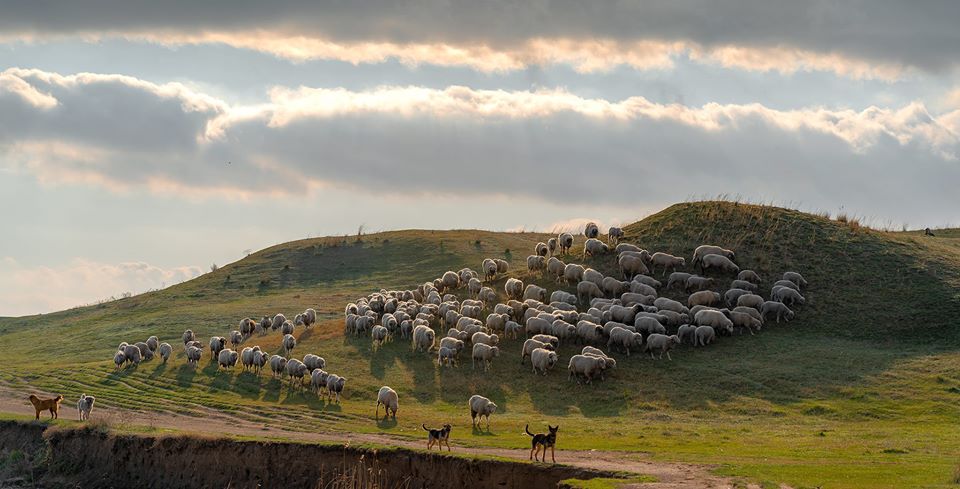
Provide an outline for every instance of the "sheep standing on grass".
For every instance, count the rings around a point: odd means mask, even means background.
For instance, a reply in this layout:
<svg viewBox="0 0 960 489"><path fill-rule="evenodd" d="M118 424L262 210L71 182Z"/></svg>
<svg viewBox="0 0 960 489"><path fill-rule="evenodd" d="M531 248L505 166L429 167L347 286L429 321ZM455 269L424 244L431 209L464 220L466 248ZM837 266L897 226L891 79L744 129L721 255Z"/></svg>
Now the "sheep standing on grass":
<svg viewBox="0 0 960 489"><path fill-rule="evenodd" d="M583 258L584 260L588 256L595 257L609 253L609 246L598 239L592 238L586 241L584 245Z"/></svg>
<svg viewBox="0 0 960 489"><path fill-rule="evenodd" d="M282 346L284 350L285 354L289 354L295 347L297 343L296 338L291 334L285 334L282 341Z"/></svg>
<svg viewBox="0 0 960 489"><path fill-rule="evenodd" d="M737 274L740 270L738 266L730 259L725 256L717 254L708 254L701 257L700 264L701 274L705 274L709 270L718 270L722 273L730 273Z"/></svg>
<svg viewBox="0 0 960 489"><path fill-rule="evenodd" d="M216 358L219 354L219 352L226 348L226 338L217 336L212 336L209 342L209 347L211 351L211 357Z"/></svg>
<svg viewBox="0 0 960 489"><path fill-rule="evenodd" d="M142 359L142 354L140 349L135 345L126 345L123 349L126 361L129 365L138 366Z"/></svg>
<svg viewBox="0 0 960 489"><path fill-rule="evenodd" d="M284 314L278 313L272 318L271 325L271 329L275 331L281 327L283 323L287 320Z"/></svg>
<svg viewBox="0 0 960 489"><path fill-rule="evenodd" d="M488 371L492 363L492 360L499 355L499 347L487 345L485 344L479 343L473 345L472 354L472 368L475 369L478 361L480 362L484 372Z"/></svg>
<svg viewBox="0 0 960 489"><path fill-rule="evenodd" d="M630 356L630 351L635 348L638 349L643 345L643 334L630 331L622 327L617 326L611 329L607 346L609 350L612 350L613 346L620 346L625 352L628 357Z"/></svg>
<svg viewBox="0 0 960 489"><path fill-rule="evenodd" d="M165 364L169 358L172 353L172 346L168 343L164 342L159 345L158 349L158 353L162 359L162 362Z"/></svg>
<svg viewBox="0 0 960 489"><path fill-rule="evenodd" d="M663 267L663 275L666 275L668 270L672 272L676 268L685 266L685 258L674 256L666 253L656 252L651 257L651 270L655 271L657 267Z"/></svg>
<svg viewBox="0 0 960 489"><path fill-rule="evenodd" d="M504 290L506 294L509 299L519 300L523 297L524 289L524 284L521 280L514 278L509 278L504 285Z"/></svg>
<svg viewBox="0 0 960 489"><path fill-rule="evenodd" d="M686 285L689 278L694 275L684 272L672 272L669 277L666 285L667 289L673 289L676 285L680 285L680 288L686 290Z"/></svg>
<svg viewBox="0 0 960 489"><path fill-rule="evenodd" d="M307 329L317 322L317 315L316 310L312 308L309 308L304 311L303 316L304 324Z"/></svg>
<svg viewBox="0 0 960 489"><path fill-rule="evenodd" d="M642 274L648 274L649 270L641 257L630 255L621 255L618 258L618 265L622 275L625 280L632 280L635 275Z"/></svg>
<svg viewBox="0 0 960 489"><path fill-rule="evenodd" d="M568 253L573 244L574 239L572 235L568 233L560 233L557 238L558 242L559 250L561 255Z"/></svg>
<svg viewBox="0 0 960 489"><path fill-rule="evenodd" d="M534 374L540 373L544 376L546 376L548 370L552 370L558 361L558 357L555 351L548 350L544 348L536 348L531 353L531 361Z"/></svg>
<svg viewBox="0 0 960 489"><path fill-rule="evenodd" d="M299 380L301 388L303 384L303 379L308 370L306 366L300 360L293 358L286 361L285 370L292 386L295 379Z"/></svg>
<svg viewBox="0 0 960 489"><path fill-rule="evenodd" d="M716 333L714 329L710 326L698 326L695 331L695 337L694 346L705 346L713 342L716 337Z"/></svg>
<svg viewBox="0 0 960 489"><path fill-rule="evenodd" d="M756 285L760 285L761 279L755 271L747 269L743 269L745 270L741 270L737 276L737 279L750 282Z"/></svg>
<svg viewBox="0 0 960 489"><path fill-rule="evenodd" d="M280 329L281 335L293 334L295 330L295 326L293 322L289 320L285 320L281 325Z"/></svg>
<svg viewBox="0 0 960 489"><path fill-rule="evenodd" d="M617 245L624 235L623 229L619 227L610 227L608 231L608 241L614 245Z"/></svg>
<svg viewBox="0 0 960 489"><path fill-rule="evenodd" d="M412 349L415 351L429 351L433 347L435 339L435 333L429 326L419 325L414 329L413 334Z"/></svg>
<svg viewBox="0 0 960 489"><path fill-rule="evenodd" d="M236 348L241 344L243 340L243 336L241 332L235 330L230 332L230 341L231 347Z"/></svg>
<svg viewBox="0 0 960 489"><path fill-rule="evenodd" d="M548 249L549 253L549 256L553 256L556 252L558 246L558 242L557 238L550 238L547 242Z"/></svg>
<svg viewBox="0 0 960 489"><path fill-rule="evenodd" d="M540 242L535 245L535 254L539 256L544 257L548 254L549 250L548 246L546 243Z"/></svg>
<svg viewBox="0 0 960 489"><path fill-rule="evenodd" d="M599 228L596 223L592 222L588 222L585 226L584 232L584 236L589 239L593 239L599 237Z"/></svg>
<svg viewBox="0 0 960 489"><path fill-rule="evenodd" d="M773 300L789 306L794 304L803 305L805 302L805 298L797 291L793 289L785 287L781 287L775 289L772 295Z"/></svg>
<svg viewBox="0 0 960 489"><path fill-rule="evenodd" d="M786 321L791 321L794 317L794 313L783 303L775 301L764 301L760 308L760 312L763 319L767 319L772 315L774 315L778 324L782 318Z"/></svg>
<svg viewBox="0 0 960 489"><path fill-rule="evenodd" d="M152 352L156 352L159 346L159 340L157 336L150 336L146 341L147 346Z"/></svg>
<svg viewBox="0 0 960 489"><path fill-rule="evenodd" d="M317 355L313 354L306 354L303 359L303 362L311 372L318 369L322 369L326 367L325 359Z"/></svg>
<svg viewBox="0 0 960 489"><path fill-rule="evenodd" d="M118 350L114 356L115 370L119 370L124 363L126 362L126 358L123 352Z"/></svg>
<svg viewBox="0 0 960 489"><path fill-rule="evenodd" d="M186 344L192 341L195 341L196 339L195 335L193 331L189 329L185 330L182 336L182 340L184 344Z"/></svg>
<svg viewBox="0 0 960 489"><path fill-rule="evenodd" d="M654 353L659 351L659 359L662 359L663 354L666 353L668 357L668 360L672 360L669 351L676 345L680 345L680 339L677 335L651 334L647 339L643 349L645 352L649 352L651 358L654 358Z"/></svg>
<svg viewBox="0 0 960 489"><path fill-rule="evenodd" d="M238 327L239 331L245 336L249 336L253 334L255 330L258 323L250 318L244 318L239 322Z"/></svg>
<svg viewBox="0 0 960 489"><path fill-rule="evenodd" d="M691 344L695 344L696 338L696 332L697 326L688 324L683 324L678 328L677 335L680 344L687 343Z"/></svg>
<svg viewBox="0 0 960 489"><path fill-rule="evenodd" d="M375 413L375 418L379 419L378 414L379 408L382 403L385 409L385 414L384 419L385 419L392 414L393 419L395 419L399 404L397 392L392 387L384 386L379 389L377 399L377 407Z"/></svg>
<svg viewBox="0 0 960 489"><path fill-rule="evenodd" d="M218 363L218 370L222 368L224 369L233 367L237 362L239 357L238 353L230 349L225 349L219 352L217 359Z"/></svg>
<svg viewBox="0 0 960 489"><path fill-rule="evenodd" d="M698 305L709 306L717 306L721 304L721 298L719 293L708 290L701 290L688 296L688 307L692 308Z"/></svg>
<svg viewBox="0 0 960 489"><path fill-rule="evenodd" d="M387 328L381 325L377 325L372 329L371 333L371 337L376 348L381 347L384 342L389 338L389 332Z"/></svg>
<svg viewBox="0 0 960 489"><path fill-rule="evenodd" d="M459 349L446 346L439 346L437 360L438 366L451 366L459 364Z"/></svg>
<svg viewBox="0 0 960 489"><path fill-rule="evenodd" d="M487 418L487 429L489 430L490 423L489 419L491 414L496 413L497 405L485 397L478 395L474 395L468 400L468 405L470 409L473 426L478 427L484 416Z"/></svg>
<svg viewBox="0 0 960 489"><path fill-rule="evenodd" d="M546 266L546 262L543 256L535 255L529 255L527 258L527 268L529 272L538 272L543 270Z"/></svg>
<svg viewBox="0 0 960 489"><path fill-rule="evenodd" d="M607 367L604 359L599 357L583 355L575 355L570 358L568 365L569 377L571 379L576 378L579 385L581 376L585 377L587 385L591 383L594 377L602 375L603 370Z"/></svg>
<svg viewBox="0 0 960 489"><path fill-rule="evenodd" d="M288 360L286 358L279 355L272 355L269 360L270 365L273 378L274 377L281 377L285 371L286 364Z"/></svg>
<svg viewBox="0 0 960 489"><path fill-rule="evenodd" d="M498 272L498 267L496 262L493 259L487 258L482 261L481 268L484 274L484 280L489 281L493 280L496 276Z"/></svg>
<svg viewBox="0 0 960 489"><path fill-rule="evenodd" d="M719 332L726 332L728 335L733 333L733 323L723 312L716 310L704 309L696 313L694 317L694 323L699 326L710 326Z"/></svg>
<svg viewBox="0 0 960 489"><path fill-rule="evenodd" d="M712 245L702 245L696 248L693 256L692 265L695 267L699 266L704 256L710 254L714 254L722 256L732 261L736 260L735 254L733 251L725 249L721 247Z"/></svg>
<svg viewBox="0 0 960 489"><path fill-rule="evenodd" d="M311 377L310 386L313 391L319 396L321 394L321 390L326 390L326 384L329 374L325 371L321 369L316 369L311 372Z"/></svg>
<svg viewBox="0 0 960 489"><path fill-rule="evenodd" d="M82 393L77 403L78 414L80 421L88 420L94 404L95 400L95 396L88 396Z"/></svg>
<svg viewBox="0 0 960 489"><path fill-rule="evenodd" d="M747 329L753 336L755 331L759 332L763 326L760 320L755 318L751 314L742 312L730 311L730 318L735 328L741 328L741 335L743 329Z"/></svg>
<svg viewBox="0 0 960 489"><path fill-rule="evenodd" d="M188 363L196 367L201 359L202 353L202 349L194 346L187 346L185 353Z"/></svg>
<svg viewBox="0 0 960 489"><path fill-rule="evenodd" d="M337 405L340 404L341 393L342 393L345 383L347 379L338 375L330 374L327 379L327 388L328 396L331 400L335 397Z"/></svg>
<svg viewBox="0 0 960 489"><path fill-rule="evenodd" d="M788 271L783 274L782 279L791 281L792 282L802 289L806 287L808 283L802 276L801 274L796 272Z"/></svg>

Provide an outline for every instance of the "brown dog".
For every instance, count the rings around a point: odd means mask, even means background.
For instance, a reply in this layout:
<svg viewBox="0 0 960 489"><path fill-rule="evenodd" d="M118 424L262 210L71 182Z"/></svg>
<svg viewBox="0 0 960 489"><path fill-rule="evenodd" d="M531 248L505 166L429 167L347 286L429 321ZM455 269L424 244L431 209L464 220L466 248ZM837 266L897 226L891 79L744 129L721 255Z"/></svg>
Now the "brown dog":
<svg viewBox="0 0 960 489"><path fill-rule="evenodd" d="M52 419L57 419L61 401L63 400L63 396L59 395L52 399L41 399L35 395L30 395L29 400L34 405L36 412L36 419L39 420L41 412L45 410L49 410Z"/></svg>
<svg viewBox="0 0 960 489"><path fill-rule="evenodd" d="M549 433L543 434L545 433L534 434L529 431L529 427L528 424L525 428L526 434L532 437L532 446L530 454L530 458L540 461L545 462L546 449L550 448L553 463L556 463L554 450L555 448L559 426L553 427L548 425ZM543 451L542 454L543 459L541 461L538 457L541 447Z"/></svg>

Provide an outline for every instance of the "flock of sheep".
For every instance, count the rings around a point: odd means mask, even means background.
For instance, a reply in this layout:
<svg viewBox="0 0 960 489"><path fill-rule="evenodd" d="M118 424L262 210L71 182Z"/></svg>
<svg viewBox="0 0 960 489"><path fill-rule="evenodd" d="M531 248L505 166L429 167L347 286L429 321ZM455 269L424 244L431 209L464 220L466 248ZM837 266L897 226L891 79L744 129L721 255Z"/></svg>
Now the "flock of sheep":
<svg viewBox="0 0 960 489"><path fill-rule="evenodd" d="M440 367L459 365L460 354L469 347L472 366L486 371L499 355L499 341L524 337L520 362L530 359L534 373L545 375L559 362L557 350L562 342L586 344L568 363L569 378L591 382L616 365L616 360L596 346L606 346L609 352L621 352L628 356L636 350L661 358L679 345L707 346L719 336L746 331L753 334L761 329L768 319L790 321L795 315L789 307L805 303L800 291L808 284L798 272L787 272L773 284L768 301L759 294L761 279L753 270L740 270L733 251L705 244L695 249L691 265L699 274L679 270L687 267L686 259L661 252L651 253L631 244L618 242L623 238L622 228L610 227L607 243L598 239L600 229L592 222L584 230L583 258L607 256L613 248L622 278L607 276L582 264L562 262L558 256L569 253L575 239L569 232L535 245L535 254L526 257L527 270L575 289L575 294L558 289L551 292L535 284L524 284L519 278L507 278L502 289L507 301L500 302L497 291L486 284L509 272L509 263L499 259L484 259L478 272L468 268L446 273L411 290L380 291L358 299L345 307L345 333L370 336L377 346L397 336L410 342L413 351L433 353ZM689 294L685 303L658 295L663 289L680 289ZM722 294L711 289L725 276L731 285ZM668 278L666 286L650 275L658 270ZM464 288L471 298L462 300L454 293Z"/></svg>
<svg viewBox="0 0 960 489"><path fill-rule="evenodd" d="M754 271L738 268L734 251L711 245L698 246L690 264L697 273L679 271L688 267L686 259L661 252L651 253L629 243L619 243L625 233L619 228L609 228L607 243L600 240L598 226L589 222L584 231L583 258L615 255L621 277L608 276L582 264L562 262L559 257L569 254L575 238L566 232L537 245L526 261L528 273L571 288L576 293L545 288L510 276L503 284L504 301L490 283L508 273L511 265L503 259L483 259L478 272L468 268L448 272L411 290L382 290L345 305L345 334L371 337L375 349L398 337L410 342L411 350L435 356L439 368L459 366L462 351L469 350L473 368L487 371L500 355L499 342L523 339L519 362L529 359L533 373L545 376L559 363L558 350L561 344L583 344L567 363L568 378L592 383L618 364L610 354L640 351L658 359L683 343L702 348L738 330L755 334L770 320L789 321L795 316L790 306L803 305L806 281L798 272L787 272L771 286L769 301L760 295L761 278ZM313 390L338 402L347 378L326 372L326 360L311 353L301 359L266 354L258 345L235 351L247 338L279 330L283 351L287 356L296 348L295 327L310 328L317 320L316 310L309 309L289 320L282 313L256 321L245 317L227 337L211 336L209 343L210 357L221 368L231 368L238 364L259 374L268 364L274 377L286 376L301 387L307 377ZM174 349L153 335L144 342L121 343L114 357L115 366L135 365L159 355L165 363ZM496 412L496 403L476 394L467 401L474 423ZM187 362L197 366L205 347L189 329L181 335ZM386 414L395 417L400 403L396 390L384 385L378 392L376 417L382 404ZM684 302L660 296L661 291L678 289L688 294ZM730 283L723 293L712 290L722 278ZM665 285L651 275L658 270L668 279ZM462 299L455 293L465 291L471 298Z"/></svg>
<svg viewBox="0 0 960 489"><path fill-rule="evenodd" d="M327 367L325 359L315 354L305 354L302 360L278 355L270 355L258 345L244 348L240 351L235 351L245 340L256 335L262 336L277 330L282 334L281 345L286 356L292 353L297 343L294 333L296 327L310 328L317 320L316 309L310 308L289 320L282 314L262 317L260 321L249 318L240 320L237 330L231 331L227 337L213 336L209 339L210 360L218 362L218 369L234 368L239 363L245 371L252 371L259 375L268 364L274 377L282 377L286 373L292 385L304 386L305 378L309 378L311 388L319 395L323 395L338 403L347 378L322 370ZM114 357L116 369L126 366L135 366L144 361L150 361L158 354L166 364L173 350L169 343L160 343L156 336L152 336L145 341L132 344L125 342L121 343ZM188 329L181 336L187 362L195 366L199 365L204 349L204 344L196 339L195 333Z"/></svg>

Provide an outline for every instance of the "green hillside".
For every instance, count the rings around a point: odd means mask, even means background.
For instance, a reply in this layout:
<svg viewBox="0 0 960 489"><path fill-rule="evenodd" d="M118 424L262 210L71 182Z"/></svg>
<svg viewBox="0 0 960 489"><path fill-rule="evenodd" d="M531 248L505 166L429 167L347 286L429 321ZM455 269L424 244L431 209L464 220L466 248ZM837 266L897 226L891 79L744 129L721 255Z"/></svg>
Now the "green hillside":
<svg viewBox="0 0 960 489"><path fill-rule="evenodd" d="M420 438L419 423L452 420L459 444L521 448L528 440L517 435L526 422L562 424L562 447L646 452L659 459L720 464L722 473L801 487L951 487L960 454L960 230L941 231L933 238L917 233L883 233L791 210L723 202L677 204L626 228L626 240L647 249L690 257L697 244L709 243L735 249L740 267L757 270L764 280L762 294L786 270L801 271L810 284L794 322L768 325L759 335L724 337L708 348L681 347L669 361L617 354L618 368L604 382L584 387L568 381L564 366L579 345L561 346L559 368L544 379L518 364L520 341L506 341L492 371L485 375L470 370L469 354L459 369L439 370L430 356L411 353L408 343L398 340L374 353L368 338L343 337L343 305L373 291L409 287L467 265L477 270L484 257L506 258L513 266L510 275L554 289L553 281L527 275L524 260L544 234L476 231L399 231L362 236L318 238L277 245L184 284L119 301L40 316L0 319L0 381L17 390L41 389L75 399L81 391L97 395L99 404L207 416L210 407L224 415L296 430L351 430ZM297 357L314 352L326 358L329 371L349 378L343 405L328 405L311 393L288 389L285 382L238 371L221 373L205 358L198 370L186 365L178 344L183 329L192 328L202 340L234 330L239 319L283 312L289 317L307 307L319 308L321 322L309 331L298 329ZM156 361L114 374L111 358L119 341L142 341L153 334L174 345L178 355L165 367ZM490 433L471 431L464 403L475 392L491 398L500 406ZM398 424L371 420L376 390L386 383L402 396ZM618 275L614 255L584 261L605 274ZM246 341L279 352L279 333ZM566 261L580 263L582 235ZM677 291L662 295L684 300ZM505 277L494 285L500 293Z"/></svg>

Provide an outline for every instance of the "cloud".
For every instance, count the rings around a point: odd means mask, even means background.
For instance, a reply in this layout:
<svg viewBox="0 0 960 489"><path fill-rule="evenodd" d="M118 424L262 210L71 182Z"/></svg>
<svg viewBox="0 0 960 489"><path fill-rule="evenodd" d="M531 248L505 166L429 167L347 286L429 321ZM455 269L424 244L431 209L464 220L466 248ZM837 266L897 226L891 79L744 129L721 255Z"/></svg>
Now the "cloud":
<svg viewBox="0 0 960 489"><path fill-rule="evenodd" d="M956 113L935 115L919 102L893 108L776 110L759 104L706 104L700 107L654 103L640 96L617 100L581 97L557 88L532 91L478 90L454 85L443 89L386 86L362 92L335 88L273 87L261 103L233 105L178 84L156 84L117 75L64 75L17 69L2 72L21 88L50 95L57 103L41 107L0 90L0 159L8 170L30 174L47 183L80 183L127 191L144 188L156 193L175 193L197 198L233 197L250 199L294 197L335 186L363 199L384 195L473 197L518 196L563 205L641 205L722 193L819 203L844 202L848 208L876 208L881 215L913 215L953 197L946 183L960 177ZM909 204L884 197L892 193L911 196Z"/></svg>
<svg viewBox="0 0 960 489"><path fill-rule="evenodd" d="M58 6L56 16L28 1L5 2L0 31L8 41L36 42L67 37L95 41L116 37L172 45L195 44L222 44L261 51L294 60L333 59L365 64L394 58L406 63L469 67L485 71L514 70L533 65L564 63L583 71L605 70L620 64L644 69L669 67L673 56L682 55L731 67L763 71L830 70L845 76L879 78L897 77L907 68L941 73L958 66L960 37L956 26L960 5L952 2L831 2L751 1L720 4L706 0L683 0L668 2L593 2L589 6L570 0L472 2L467 0L424 0L397 2L380 1L370 2L164 2L162 7L148 2L82 1Z"/></svg>
<svg viewBox="0 0 960 489"><path fill-rule="evenodd" d="M63 267L27 266L10 257L2 257L0 261L0 272L6 279L0 285L0 316L17 316L64 309L118 296L124 293L139 293L171 285L194 278L202 273L199 267L189 266L163 268L140 262L110 264L76 258Z"/></svg>

